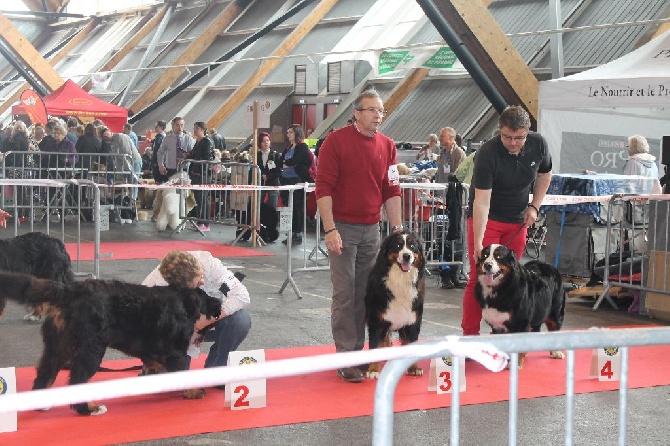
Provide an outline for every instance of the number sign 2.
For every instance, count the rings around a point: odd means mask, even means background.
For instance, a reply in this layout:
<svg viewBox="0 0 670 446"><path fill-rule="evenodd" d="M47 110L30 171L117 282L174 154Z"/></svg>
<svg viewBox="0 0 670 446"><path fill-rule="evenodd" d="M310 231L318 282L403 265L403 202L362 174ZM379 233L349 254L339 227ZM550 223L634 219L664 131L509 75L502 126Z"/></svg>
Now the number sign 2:
<svg viewBox="0 0 670 446"><path fill-rule="evenodd" d="M263 379L238 382L227 383L225 390L225 407L231 407L231 410L241 410L245 409L266 407L266 380ZM265 354L264 350L254 350L250 351L238 351L230 352L228 362L228 367L241 366L262 362L265 362Z"/></svg>

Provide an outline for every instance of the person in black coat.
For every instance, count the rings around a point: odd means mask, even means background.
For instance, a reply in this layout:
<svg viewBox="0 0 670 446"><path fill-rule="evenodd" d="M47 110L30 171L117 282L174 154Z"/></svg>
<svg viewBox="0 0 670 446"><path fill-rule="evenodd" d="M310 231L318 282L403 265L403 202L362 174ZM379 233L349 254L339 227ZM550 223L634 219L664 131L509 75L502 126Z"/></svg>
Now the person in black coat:
<svg viewBox="0 0 670 446"><path fill-rule="evenodd" d="M191 151L188 155L189 159L197 161L210 161L214 160L214 148L213 143L207 136L207 126L203 121L194 122L194 130L193 132L196 142ZM198 225L201 231L209 231L208 221L209 217L209 191L203 190L199 190L195 192L196 204L190 214L198 219ZM211 182L210 165L205 163L191 163L189 167L189 174L192 184L207 184Z"/></svg>
<svg viewBox="0 0 670 446"><path fill-rule="evenodd" d="M157 159L158 151L165 136L165 130L167 126L166 121L158 120L155 126L155 130L156 134L152 142L151 146L152 152L151 165L152 171L152 175L156 183L159 184L163 183L168 180L167 176L163 175L159 172L158 160Z"/></svg>
<svg viewBox="0 0 670 446"><path fill-rule="evenodd" d="M90 170L92 162L96 162L100 164L106 164L106 159L99 160L94 154L102 154L102 140L96 136L96 128L92 123L88 123L84 128L84 134L78 138L75 147L78 154L84 154L80 156L81 162L81 166Z"/></svg>
<svg viewBox="0 0 670 446"><path fill-rule="evenodd" d="M280 154L271 148L271 144L270 135L265 132L261 132L258 137L259 149L257 153L257 160L256 164L259 166L261 173L261 185L266 186L279 186L281 174L280 159ZM261 194L261 203L266 202L266 196L269 205L276 210L278 201L279 190L263 190Z"/></svg>
<svg viewBox="0 0 670 446"><path fill-rule="evenodd" d="M281 182L282 185L291 185L301 183L310 183L314 181L309 172L311 161L310 151L304 140L304 131L300 125L294 124L287 128L287 136L289 140L289 144L283 152L280 159L282 171ZM304 223L304 193L301 189L293 192L293 214L292 225L293 231L292 240L292 244L296 245L302 243L302 235ZM289 195L288 191L282 191L282 198L284 203L288 204ZM288 239L283 241L284 244L288 243Z"/></svg>

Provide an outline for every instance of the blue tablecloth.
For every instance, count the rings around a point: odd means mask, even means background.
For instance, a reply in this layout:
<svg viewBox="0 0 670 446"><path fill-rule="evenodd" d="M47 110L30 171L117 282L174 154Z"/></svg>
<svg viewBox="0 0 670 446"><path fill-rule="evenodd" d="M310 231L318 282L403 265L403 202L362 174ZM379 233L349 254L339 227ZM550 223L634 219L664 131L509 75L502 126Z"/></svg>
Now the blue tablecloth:
<svg viewBox="0 0 670 446"><path fill-rule="evenodd" d="M547 194L553 195L594 196L600 196L616 194L651 194L654 180L646 177L629 175L605 174L588 175L580 174L553 174ZM543 211L563 211L591 215L597 220L601 220L601 207L598 202L586 203L556 206L543 206Z"/></svg>

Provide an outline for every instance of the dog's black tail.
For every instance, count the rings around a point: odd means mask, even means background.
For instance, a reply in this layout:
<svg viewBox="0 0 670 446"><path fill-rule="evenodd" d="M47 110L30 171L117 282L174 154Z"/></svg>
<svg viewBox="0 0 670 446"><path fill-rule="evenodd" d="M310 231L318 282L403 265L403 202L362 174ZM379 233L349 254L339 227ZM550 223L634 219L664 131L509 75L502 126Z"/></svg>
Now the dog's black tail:
<svg viewBox="0 0 670 446"><path fill-rule="evenodd" d="M64 301L64 284L59 282L45 279L39 279L28 274L16 273L0 272L0 299L9 299L23 304L34 305L44 303L58 304Z"/></svg>

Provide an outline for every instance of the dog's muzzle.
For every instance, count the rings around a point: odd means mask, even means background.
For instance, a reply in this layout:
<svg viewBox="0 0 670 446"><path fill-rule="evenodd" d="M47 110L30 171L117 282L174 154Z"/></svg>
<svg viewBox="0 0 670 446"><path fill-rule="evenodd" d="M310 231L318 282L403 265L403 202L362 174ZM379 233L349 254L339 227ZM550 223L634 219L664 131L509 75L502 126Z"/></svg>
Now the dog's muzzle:
<svg viewBox="0 0 670 446"><path fill-rule="evenodd" d="M486 281L490 284L494 281L503 273L503 269L499 269L495 272L492 271L494 267L494 265L490 262L484 262L482 265L482 271L485 275L486 277Z"/></svg>
<svg viewBox="0 0 670 446"><path fill-rule="evenodd" d="M413 259L411 254L407 253L403 253L399 258L398 264L403 272L408 272L410 269L412 265Z"/></svg>

